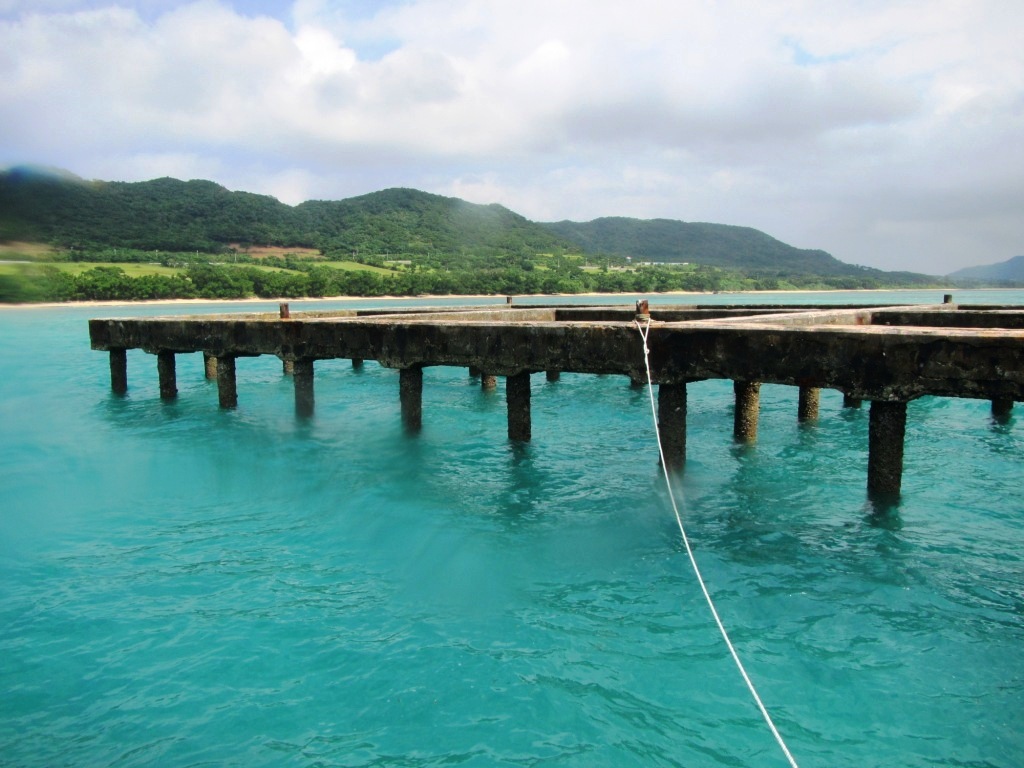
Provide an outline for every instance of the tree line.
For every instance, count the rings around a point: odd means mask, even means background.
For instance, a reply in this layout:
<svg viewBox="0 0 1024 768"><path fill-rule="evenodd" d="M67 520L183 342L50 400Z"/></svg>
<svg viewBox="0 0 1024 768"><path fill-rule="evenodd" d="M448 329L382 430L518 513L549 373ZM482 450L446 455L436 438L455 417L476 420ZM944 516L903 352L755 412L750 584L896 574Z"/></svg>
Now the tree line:
<svg viewBox="0 0 1024 768"><path fill-rule="evenodd" d="M49 265L12 275L0 275L0 302L111 300L126 301L166 299L317 298L334 296L501 295L604 293L649 293L673 291L711 292L745 290L878 288L870 278L788 276L747 276L707 266L686 270L655 266L626 270L585 271L570 264L559 269L529 270L514 268L451 271L411 270L387 274L363 270L344 270L301 261L302 270L268 270L246 265L223 265L195 262L176 274L131 276L118 266L99 266L74 274Z"/></svg>

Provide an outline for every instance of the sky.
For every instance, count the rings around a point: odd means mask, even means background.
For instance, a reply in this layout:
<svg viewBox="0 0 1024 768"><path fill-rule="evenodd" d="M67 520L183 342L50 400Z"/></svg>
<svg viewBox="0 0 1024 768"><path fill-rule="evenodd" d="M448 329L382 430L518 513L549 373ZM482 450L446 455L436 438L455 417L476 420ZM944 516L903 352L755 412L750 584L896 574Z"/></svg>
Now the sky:
<svg viewBox="0 0 1024 768"><path fill-rule="evenodd" d="M823 249L847 263L936 274L1024 255L1024 1L1006 0L295 0L0 0L0 167L32 163L63 168L87 179L137 181L160 177L211 179L231 189L270 194L291 205L310 199L340 199L392 187L410 187L480 203L499 203L537 222L625 216L752 226L796 247Z"/></svg>

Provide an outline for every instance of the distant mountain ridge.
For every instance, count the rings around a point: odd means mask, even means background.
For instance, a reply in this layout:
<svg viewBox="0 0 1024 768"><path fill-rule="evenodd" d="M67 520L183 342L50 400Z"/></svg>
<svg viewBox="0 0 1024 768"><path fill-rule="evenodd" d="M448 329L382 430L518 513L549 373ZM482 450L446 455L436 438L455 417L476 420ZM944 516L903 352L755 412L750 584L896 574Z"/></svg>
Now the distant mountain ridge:
<svg viewBox="0 0 1024 768"><path fill-rule="evenodd" d="M85 181L63 170L23 166L0 173L0 241L27 240L80 249L122 247L142 250L219 253L236 244L316 248L327 254L415 255L442 252L510 264L538 253L578 253L632 258L636 262L683 262L766 275L810 275L917 279L925 276L887 272L846 264L820 250L797 249L750 227L659 219L649 220L609 217L587 222L536 223L500 205L480 205L413 189L395 188L337 201L308 201L292 207L266 195L231 191L211 181L163 178L142 182Z"/></svg>
<svg viewBox="0 0 1024 768"><path fill-rule="evenodd" d="M1005 282L1024 283L1024 255L1018 255L1006 261L993 264L964 268L951 273L949 277L960 280L1000 281Z"/></svg>
<svg viewBox="0 0 1024 768"><path fill-rule="evenodd" d="M843 263L824 251L797 249L753 228L709 223L693 223L664 219L643 220L620 217L604 217L585 223L566 221L545 225L552 231L580 246L585 252L627 254L638 260L654 262L682 262L707 264L724 268L771 272L785 271L825 275L862 274L863 268Z"/></svg>

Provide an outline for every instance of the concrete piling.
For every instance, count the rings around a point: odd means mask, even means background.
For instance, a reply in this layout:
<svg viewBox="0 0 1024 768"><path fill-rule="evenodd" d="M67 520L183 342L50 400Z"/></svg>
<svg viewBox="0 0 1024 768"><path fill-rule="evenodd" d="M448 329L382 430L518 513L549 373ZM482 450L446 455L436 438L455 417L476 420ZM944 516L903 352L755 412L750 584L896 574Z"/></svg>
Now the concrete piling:
<svg viewBox="0 0 1024 768"><path fill-rule="evenodd" d="M899 401L876 401L871 401L869 419L869 438L867 487L870 495L881 497L894 497L899 495L901 488L907 408L907 403Z"/></svg>
<svg viewBox="0 0 1024 768"><path fill-rule="evenodd" d="M735 401L734 424L734 436L736 440L743 442L755 442L757 438L759 411L759 398L760 382L741 381L737 380L734 384Z"/></svg>
<svg viewBox="0 0 1024 768"><path fill-rule="evenodd" d="M127 350L123 348L113 348L109 350L109 363L111 379L111 388L114 394L122 395L126 393L128 388L127 379Z"/></svg>
<svg viewBox="0 0 1024 768"><path fill-rule="evenodd" d="M161 399L173 399L177 396L176 377L176 362L174 352L165 350L157 353L157 363L160 395Z"/></svg>
<svg viewBox="0 0 1024 768"><path fill-rule="evenodd" d="M508 436L510 440L527 442L532 438L530 376L529 372L523 372L506 377L506 390L508 421Z"/></svg>
<svg viewBox="0 0 1024 768"><path fill-rule="evenodd" d="M235 356L217 356L217 376L219 403L221 408L229 409L237 407L236 368Z"/></svg>
<svg viewBox="0 0 1024 768"><path fill-rule="evenodd" d="M468 366L468 376L471 378L476 378L480 376L481 372L480 368L473 366Z"/></svg>
<svg viewBox="0 0 1024 768"><path fill-rule="evenodd" d="M351 365L353 370L361 370L364 366L364 360L360 358L352 358Z"/></svg>
<svg viewBox="0 0 1024 768"><path fill-rule="evenodd" d="M420 430L422 426L422 393L423 371L422 366L413 366L408 368L402 368L399 372L399 383L402 424L408 432L415 432Z"/></svg>
<svg viewBox="0 0 1024 768"><path fill-rule="evenodd" d="M300 359L293 362L293 380L296 412L297 416L305 418L313 415L315 402L314 391L314 361L310 359Z"/></svg>
<svg viewBox="0 0 1024 768"><path fill-rule="evenodd" d="M483 390L494 390L497 386L497 376L490 374L482 373L480 374L481 388Z"/></svg>
<svg viewBox="0 0 1024 768"><path fill-rule="evenodd" d="M991 411L993 416L997 418L1004 418L1009 417L1013 409L1014 401L1012 398L1000 397L998 398L993 398L991 402Z"/></svg>
<svg viewBox="0 0 1024 768"><path fill-rule="evenodd" d="M843 401L842 408L848 408L859 409L862 405L862 400L854 397L844 392L843 395Z"/></svg>
<svg viewBox="0 0 1024 768"><path fill-rule="evenodd" d="M680 384L659 384L657 405L659 430L666 466L670 470L679 470L684 466L686 457L686 434L687 392L686 383Z"/></svg>
<svg viewBox="0 0 1024 768"><path fill-rule="evenodd" d="M284 375L294 375L295 371L295 362L292 360L283 359L282 362L282 369Z"/></svg>
<svg viewBox="0 0 1024 768"><path fill-rule="evenodd" d="M798 417L798 422L813 422L818 420L820 404L820 389L815 387L805 386L799 386Z"/></svg>
<svg viewBox="0 0 1024 768"><path fill-rule="evenodd" d="M217 377L217 358L214 356L204 352L203 354L204 364L204 375L207 380L215 380Z"/></svg>
<svg viewBox="0 0 1024 768"><path fill-rule="evenodd" d="M546 373L546 381L551 382L556 382L560 380L560 371L556 370L547 370Z"/></svg>

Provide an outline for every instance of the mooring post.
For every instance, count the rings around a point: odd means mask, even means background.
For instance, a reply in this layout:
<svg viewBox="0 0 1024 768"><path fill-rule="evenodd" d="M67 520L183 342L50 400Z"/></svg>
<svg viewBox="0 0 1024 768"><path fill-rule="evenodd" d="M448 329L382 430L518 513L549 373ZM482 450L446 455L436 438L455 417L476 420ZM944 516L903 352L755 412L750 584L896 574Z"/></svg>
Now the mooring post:
<svg viewBox="0 0 1024 768"><path fill-rule="evenodd" d="M236 372L236 361L234 356L217 356L217 377L219 401L220 408L237 408Z"/></svg>
<svg viewBox="0 0 1024 768"><path fill-rule="evenodd" d="M862 400L854 397L844 392L843 397L843 408L850 408L859 409L862 405Z"/></svg>
<svg viewBox="0 0 1024 768"><path fill-rule="evenodd" d="M551 382L556 382L560 380L560 371L556 370L546 370L546 381Z"/></svg>
<svg viewBox="0 0 1024 768"><path fill-rule="evenodd" d="M660 384L658 388L658 420L661 445L667 468L671 470L681 469L685 463L686 455L686 432L687 392L686 383L678 384Z"/></svg>
<svg viewBox="0 0 1024 768"><path fill-rule="evenodd" d="M288 303L279 303L279 315L280 319L290 319L290 308Z"/></svg>
<svg viewBox="0 0 1024 768"><path fill-rule="evenodd" d="M126 393L128 388L127 379L127 350L122 348L109 349L109 363L111 379L111 388L114 394L122 395Z"/></svg>
<svg viewBox="0 0 1024 768"><path fill-rule="evenodd" d="M1007 397L998 397L992 399L991 404L992 415L997 418L1006 418L1011 414L1014 404L1014 399Z"/></svg>
<svg viewBox="0 0 1024 768"><path fill-rule="evenodd" d="M819 416L820 398L820 389L816 387L806 386L799 386L798 417L798 422L808 422L817 421Z"/></svg>
<svg viewBox="0 0 1024 768"><path fill-rule="evenodd" d="M175 352L163 350L157 353L157 362L160 397L163 399L173 399L177 396L176 377L176 367Z"/></svg>
<svg viewBox="0 0 1024 768"><path fill-rule="evenodd" d="M530 407L531 403L530 374L527 370L514 375L506 377L506 390L508 425L508 436L510 440L527 442L532 438L531 415Z"/></svg>
<svg viewBox="0 0 1024 768"><path fill-rule="evenodd" d="M217 358L205 352L203 353L204 367L204 375L207 380L213 380L217 378Z"/></svg>
<svg viewBox="0 0 1024 768"><path fill-rule="evenodd" d="M869 446L867 487L869 494L893 497L900 493L901 487L907 408L907 401L879 401L871 401L869 419Z"/></svg>
<svg viewBox="0 0 1024 768"><path fill-rule="evenodd" d="M293 362L293 380L295 399L295 407L297 416L305 418L313 415L314 409L314 359L300 359Z"/></svg>
<svg viewBox="0 0 1024 768"><path fill-rule="evenodd" d="M407 368L402 368L399 372L399 382L402 423L406 430L412 432L419 431L422 426L422 393L423 371L422 366L414 366Z"/></svg>
<svg viewBox="0 0 1024 768"><path fill-rule="evenodd" d="M737 381L734 384L735 401L734 424L734 436L737 441L752 442L756 441L757 436L759 412L759 398L760 382Z"/></svg>
<svg viewBox="0 0 1024 768"><path fill-rule="evenodd" d="M492 374L480 373L481 389L484 390L494 390L497 386L497 377Z"/></svg>
<svg viewBox="0 0 1024 768"><path fill-rule="evenodd" d="M953 302L953 295L951 294L944 294L943 299L943 304L952 304Z"/></svg>

